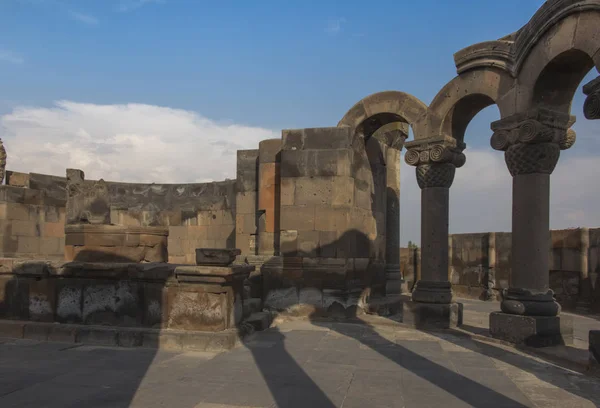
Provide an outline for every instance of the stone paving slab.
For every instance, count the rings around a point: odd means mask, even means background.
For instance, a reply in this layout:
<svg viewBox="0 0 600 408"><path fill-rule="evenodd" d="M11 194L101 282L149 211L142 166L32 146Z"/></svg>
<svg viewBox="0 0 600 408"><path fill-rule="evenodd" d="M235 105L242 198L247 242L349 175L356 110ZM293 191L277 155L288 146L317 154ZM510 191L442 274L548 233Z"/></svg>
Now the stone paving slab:
<svg viewBox="0 0 600 408"><path fill-rule="evenodd" d="M19 340L0 340L0 407L144 407L194 408L271 407L486 407L594 407L600 405L600 380L567 370L509 347L445 333L425 333L398 325L383 325L296 321L288 321L277 327L253 335L242 345L233 350L219 354L204 352L171 352L160 350L109 348Z"/></svg>

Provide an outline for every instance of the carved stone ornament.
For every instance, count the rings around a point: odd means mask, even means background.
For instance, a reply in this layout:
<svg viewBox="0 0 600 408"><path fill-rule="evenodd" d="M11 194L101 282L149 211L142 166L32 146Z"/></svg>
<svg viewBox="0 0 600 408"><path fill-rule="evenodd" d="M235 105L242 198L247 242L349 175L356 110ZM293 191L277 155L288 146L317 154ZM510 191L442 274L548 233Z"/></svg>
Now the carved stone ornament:
<svg viewBox="0 0 600 408"><path fill-rule="evenodd" d="M6 151L3 144L1 138L0 141L0 185L3 181L5 176L6 161L7 157Z"/></svg>
<svg viewBox="0 0 600 408"><path fill-rule="evenodd" d="M527 113L514 115L492 123L493 134L490 143L495 150L504 151L506 164L512 176L536 173L552 173L559 159L561 150L569 149L576 142L576 133L570 128L576 119L570 115L541 108Z"/></svg>
<svg viewBox="0 0 600 408"><path fill-rule="evenodd" d="M440 187L449 188L452 184L454 177L456 168L464 165L466 161L466 156L462 153L463 145L457 146L456 140L452 138L447 138L427 143L409 142L407 145L407 151L405 154L405 162L410 165L417 167L416 172L418 185L422 188Z"/></svg>
<svg viewBox="0 0 600 408"><path fill-rule="evenodd" d="M585 119L600 119L600 76L590 82L583 87L583 91L587 96L583 107Z"/></svg>

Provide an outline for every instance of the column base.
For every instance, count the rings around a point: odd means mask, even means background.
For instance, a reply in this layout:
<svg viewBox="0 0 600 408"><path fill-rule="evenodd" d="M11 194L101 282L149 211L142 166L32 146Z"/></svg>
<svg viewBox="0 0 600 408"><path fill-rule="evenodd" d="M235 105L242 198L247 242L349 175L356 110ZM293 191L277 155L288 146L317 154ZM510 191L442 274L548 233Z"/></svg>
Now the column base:
<svg viewBox="0 0 600 408"><path fill-rule="evenodd" d="M452 296L451 282L436 282L419 280L421 281L418 281L412 294L412 300L420 303L443 304L451 304L453 295Z"/></svg>
<svg viewBox="0 0 600 408"><path fill-rule="evenodd" d="M462 325L463 307L462 303L449 303L443 304L437 303L422 303L411 301L405 301L403 304L403 323L413 327L426 329L430 328L437 329L444 329L457 327Z"/></svg>
<svg viewBox="0 0 600 408"><path fill-rule="evenodd" d="M510 288L503 293L503 300L501 303L501 308L502 312L515 315L538 316L545 316L550 317L560 315L561 307L554 299L552 289L542 293L534 293L525 289Z"/></svg>
<svg viewBox="0 0 600 408"><path fill-rule="evenodd" d="M542 347L573 344L573 319L569 316L527 316L503 313L501 312L491 312L489 319L490 333L492 337L515 344L522 344L533 347Z"/></svg>

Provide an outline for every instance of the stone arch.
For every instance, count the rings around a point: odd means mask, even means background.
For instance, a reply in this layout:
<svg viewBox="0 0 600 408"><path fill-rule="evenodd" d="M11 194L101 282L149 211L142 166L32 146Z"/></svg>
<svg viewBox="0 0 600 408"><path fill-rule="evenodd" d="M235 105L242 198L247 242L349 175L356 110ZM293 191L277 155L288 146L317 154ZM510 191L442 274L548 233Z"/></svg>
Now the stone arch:
<svg viewBox="0 0 600 408"><path fill-rule="evenodd" d="M555 14L549 17L552 24L539 22L539 14L543 11L543 7L524 29L525 34L521 35L515 44L515 66L517 70L518 91L514 111L524 111L541 106L565 113L570 113L573 97L583 79L589 71L595 67L600 73L600 36L597 31L600 24L600 1L580 1L580 9L554 10Z"/></svg>
<svg viewBox="0 0 600 408"><path fill-rule="evenodd" d="M497 104L501 114L505 114L509 109L511 92L515 80L505 71L497 68L481 67L461 73L453 79L440 90L430 105L428 119L428 133L419 137L431 137L450 136L454 138L460 143L464 143L464 135L467 127L473 118L482 110L491 105Z"/></svg>
<svg viewBox="0 0 600 408"><path fill-rule="evenodd" d="M415 135L421 132L421 127L425 120L427 113L427 106L417 98L409 94L398 91L385 91L370 95L361 100L357 103L346 113L337 126L340 127L349 126L355 128L357 132L362 133L365 137L369 137L381 127L394 122L406 123L412 127ZM408 135L408 125L406 129Z"/></svg>

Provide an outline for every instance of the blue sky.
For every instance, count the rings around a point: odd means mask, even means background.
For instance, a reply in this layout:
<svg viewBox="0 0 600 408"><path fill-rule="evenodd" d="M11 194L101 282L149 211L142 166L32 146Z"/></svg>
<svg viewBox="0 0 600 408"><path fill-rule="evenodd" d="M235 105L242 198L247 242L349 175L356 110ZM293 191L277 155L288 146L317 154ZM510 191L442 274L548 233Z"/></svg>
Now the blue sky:
<svg viewBox="0 0 600 408"><path fill-rule="evenodd" d="M442 87L456 75L453 53L474 43L497 39L521 28L542 4L541 0L377 1L287 1L117 0L0 0L0 133L9 153L8 169L63 175L66 166L83 168L90 177L124 181L189 182L235 177L235 149L255 148L260 139L279 136L282 128L335 126L347 110L360 99L375 92L393 89L411 93L428 104ZM500 118L495 105L477 115L467 130L467 165L459 170L451 194L451 232L510 230L510 180L501 153L491 151L489 122ZM551 227L555 228L600 225L600 215L594 205L600 198L600 187L573 191L574 181L593 184L596 158L600 152L600 124L584 120L582 113L583 93L576 94L572 113L578 116L576 145L563 155L553 178ZM402 164L402 241L419 239L419 193L412 168ZM597 76L591 72L585 82Z"/></svg>
<svg viewBox="0 0 600 408"><path fill-rule="evenodd" d="M47 105L58 99L107 104L137 102L194 110L210 118L272 128L323 126L335 124L352 104L368 94L387 89L401 89L417 96L428 103L445 83L454 76L453 53L475 42L498 38L517 29L526 22L541 3L533 0L381 1L370 7L363 1L231 1L173 0L154 1L86 0L1 0L0 5L0 48L23 60L21 64L0 63L0 95L4 112L9 104Z"/></svg>

